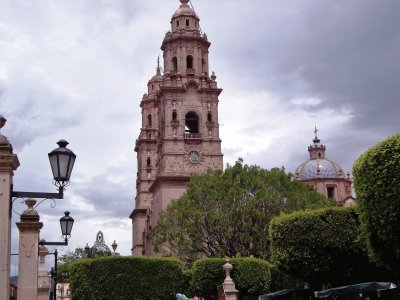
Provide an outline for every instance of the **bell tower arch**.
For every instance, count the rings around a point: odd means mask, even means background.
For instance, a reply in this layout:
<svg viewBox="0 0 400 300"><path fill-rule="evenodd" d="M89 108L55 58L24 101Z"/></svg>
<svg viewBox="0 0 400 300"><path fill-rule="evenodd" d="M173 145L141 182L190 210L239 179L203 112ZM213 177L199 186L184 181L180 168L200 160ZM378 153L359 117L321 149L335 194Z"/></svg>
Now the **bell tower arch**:
<svg viewBox="0 0 400 300"><path fill-rule="evenodd" d="M130 216L132 220L132 255L160 255L164 253L154 253L148 233L157 223L159 215L173 200L179 198L186 190L187 183L192 173L202 173L210 169L223 169L223 155L221 151L221 140L219 136L218 109L218 98L222 90L218 87L214 71L209 75L209 68L208 57L210 44L206 35L200 32L200 19L195 12L189 5L189 0L180 0L181 4L171 18L171 29L166 33L161 46L163 53L163 75L158 62L156 73L148 83L148 91L143 97L140 104L142 111L142 127L135 148L137 155L138 167L136 189L135 207Z"/></svg>

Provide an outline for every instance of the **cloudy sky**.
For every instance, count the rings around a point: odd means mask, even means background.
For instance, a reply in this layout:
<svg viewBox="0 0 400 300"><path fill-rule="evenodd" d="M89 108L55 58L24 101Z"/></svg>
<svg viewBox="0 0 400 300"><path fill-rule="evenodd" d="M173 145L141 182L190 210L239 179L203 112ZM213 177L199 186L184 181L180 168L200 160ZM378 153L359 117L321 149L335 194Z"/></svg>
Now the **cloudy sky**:
<svg viewBox="0 0 400 300"><path fill-rule="evenodd" d="M60 240L58 219L67 208L76 220L69 249L94 243L96 233L101 229L109 246L116 239L122 254L129 255L131 245L131 223L128 217L134 206L136 171L134 144L139 132L141 121L139 104L148 80L154 75L158 55L162 56L160 48L165 32L169 30L171 16L180 4L178 0L101 0L97 1L81 0L0 0L0 113L9 120L1 132L12 142L21 164L14 177L15 190L54 192L47 155L61 138L70 141L69 147L78 155L69 188L54 209L47 200L38 209L44 223L41 236L49 241ZM327 157L336 161L350 172L354 161L363 151L400 130L400 2L396 0L324 0L291 1L287 0L193 0L192 4L201 19L201 26L211 42L210 55L210 69L216 72L218 83L224 90L220 97L220 133L225 163L234 163L238 157L243 157L247 163L260 165L265 168L284 166L289 172L308 157L307 146L312 142L315 123L319 129L319 136L327 148ZM13 253L17 252L17 230L13 228ZM24 208L17 202L14 209L20 213ZM20 218L13 214L13 224Z"/></svg>

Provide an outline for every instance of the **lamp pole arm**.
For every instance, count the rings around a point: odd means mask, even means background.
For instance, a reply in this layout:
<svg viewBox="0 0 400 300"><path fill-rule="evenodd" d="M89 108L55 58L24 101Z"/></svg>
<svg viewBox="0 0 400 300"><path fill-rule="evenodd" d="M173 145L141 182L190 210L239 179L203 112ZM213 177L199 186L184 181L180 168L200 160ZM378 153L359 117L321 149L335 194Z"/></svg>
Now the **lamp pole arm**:
<svg viewBox="0 0 400 300"><path fill-rule="evenodd" d="M58 193L54 193L34 192L16 191L12 191L11 196L17 198L34 198L53 199L63 199L64 189L61 185L59 188L59 192Z"/></svg>
<svg viewBox="0 0 400 300"><path fill-rule="evenodd" d="M66 246L68 245L68 241L66 237L64 242L53 242L39 241L39 245L43 245L56 246Z"/></svg>

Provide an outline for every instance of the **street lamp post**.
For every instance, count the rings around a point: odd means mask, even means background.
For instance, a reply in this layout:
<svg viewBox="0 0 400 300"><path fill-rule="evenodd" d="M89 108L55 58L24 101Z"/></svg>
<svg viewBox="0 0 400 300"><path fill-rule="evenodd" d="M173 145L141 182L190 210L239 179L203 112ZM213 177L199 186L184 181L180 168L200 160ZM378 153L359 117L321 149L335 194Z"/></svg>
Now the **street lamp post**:
<svg viewBox="0 0 400 300"><path fill-rule="evenodd" d="M74 220L71 216L70 218L70 212L65 210L64 214L64 216L60 218L60 222L62 234L64 238L64 242L47 242L43 240L39 241L39 245L65 246L68 245L68 240L71 235L72 228L73 226ZM52 284L52 289L53 299L56 300L56 289L57 281L58 253L57 249L55 249L53 255L54 253L54 269L53 267L51 272Z"/></svg>
<svg viewBox="0 0 400 300"><path fill-rule="evenodd" d="M76 156L71 150L67 148L68 142L62 139L58 143L59 147L48 154L54 179L53 183L58 187L58 193L49 193L17 191L13 191L13 173L20 165L17 155L14 154L12 146L8 139L0 133L0 243L0 299L9 299L10 275L11 233L11 226L12 206L14 201L19 198L33 198L52 199L63 199L63 195L65 188L69 183L70 176L75 162ZM38 244L39 232L43 225L39 220L39 217L35 209L41 202L34 207L36 200L29 199L24 202L29 206L21 216L21 222L16 223L20 231L19 253L20 257L19 262L19 270L27 270L27 268L21 268L23 260L33 269L30 270L31 278L26 274L19 272L20 279L29 279L26 283L29 287L22 285L20 290L20 283L24 281L19 279L19 300L34 299L37 294ZM0 114L0 130L2 129L7 120ZM67 243L67 237L63 244ZM26 297L21 295L26 293ZM26 287L26 291L22 292Z"/></svg>
<svg viewBox="0 0 400 300"><path fill-rule="evenodd" d="M69 144L66 140L61 140L56 143L60 146L55 149L48 154L51 167L53 174L53 184L58 187L58 193L29 192L21 191L12 191L12 197L19 198L32 198L55 199L63 199L63 194L65 187L69 185L70 176L75 162L76 156L71 150L65 147Z"/></svg>

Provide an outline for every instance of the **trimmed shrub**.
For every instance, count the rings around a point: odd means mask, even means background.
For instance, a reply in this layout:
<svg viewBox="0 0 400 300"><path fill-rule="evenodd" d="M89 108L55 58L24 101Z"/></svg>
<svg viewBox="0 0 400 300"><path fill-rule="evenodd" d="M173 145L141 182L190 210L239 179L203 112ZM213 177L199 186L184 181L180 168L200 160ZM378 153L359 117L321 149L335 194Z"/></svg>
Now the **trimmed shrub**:
<svg viewBox="0 0 400 300"><path fill-rule="evenodd" d="M178 259L170 258L138 257L102 257L93 259L85 259L74 262L71 266L70 271L70 276L71 290L74 300L104 300L108 299L121 300L138 299L142 300L151 299L175 299L175 294L183 290L184 279L182 262Z"/></svg>
<svg viewBox="0 0 400 300"><path fill-rule="evenodd" d="M282 290L286 289L303 288L304 286L304 281L296 278L286 273L279 269L274 265L272 265L271 270L271 278L270 291L273 292Z"/></svg>
<svg viewBox="0 0 400 300"><path fill-rule="evenodd" d="M361 234L357 213L351 208L329 208L303 212L297 212L287 215L282 215L271 220L270 227L271 249L273 262L279 269L310 284L311 288L328 287L332 285L350 284L365 280L371 273L372 264L369 264L364 240Z"/></svg>
<svg viewBox="0 0 400 300"><path fill-rule="evenodd" d="M235 283L236 287L240 293L240 299L257 299L259 295L267 293L269 291L271 276L269 263L263 260L254 258L234 258L229 260L233 266L233 270L231 276ZM223 266L226 262L226 260L221 258L208 258L196 260L192 268L192 288L194 292L208 299L218 299L217 294L217 286L222 284L225 278L225 274L223 270Z"/></svg>
<svg viewBox="0 0 400 300"><path fill-rule="evenodd" d="M353 167L354 182L358 203L362 228L366 238L370 257L375 261L390 268L395 272L399 273L400 267L400 133L376 145L368 150L358 158Z"/></svg>

